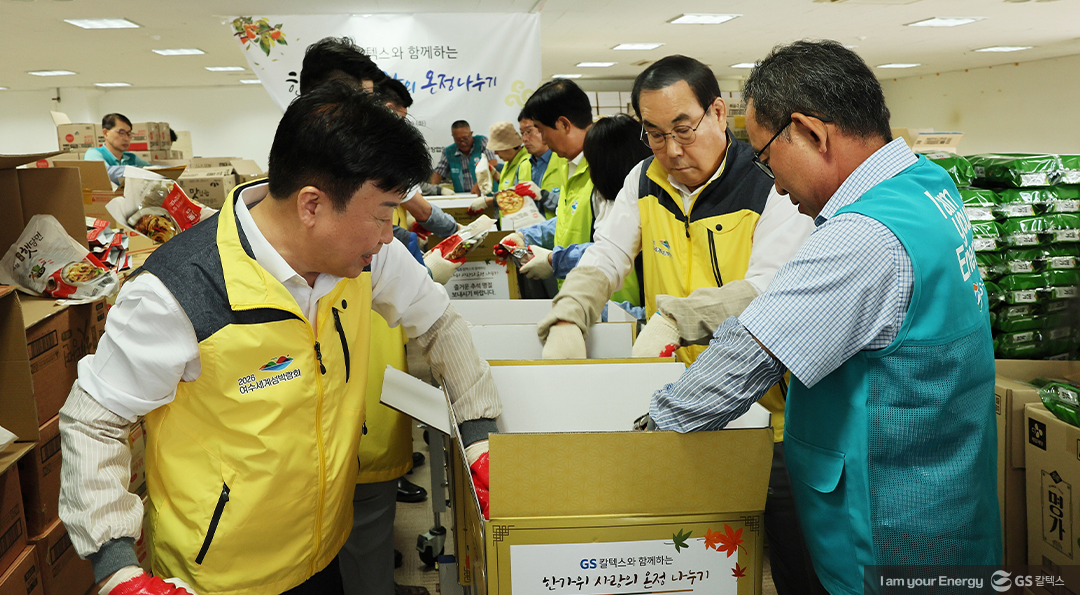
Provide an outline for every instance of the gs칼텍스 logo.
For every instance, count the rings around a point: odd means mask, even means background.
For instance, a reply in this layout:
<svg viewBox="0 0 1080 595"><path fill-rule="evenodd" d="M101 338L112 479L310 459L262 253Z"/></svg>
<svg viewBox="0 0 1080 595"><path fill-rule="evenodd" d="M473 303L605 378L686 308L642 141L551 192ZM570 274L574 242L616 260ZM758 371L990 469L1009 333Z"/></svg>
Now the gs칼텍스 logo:
<svg viewBox="0 0 1080 595"><path fill-rule="evenodd" d="M271 360L261 367L260 366L259 371L279 371L287 368L295 359L285 355L272 360Z"/></svg>

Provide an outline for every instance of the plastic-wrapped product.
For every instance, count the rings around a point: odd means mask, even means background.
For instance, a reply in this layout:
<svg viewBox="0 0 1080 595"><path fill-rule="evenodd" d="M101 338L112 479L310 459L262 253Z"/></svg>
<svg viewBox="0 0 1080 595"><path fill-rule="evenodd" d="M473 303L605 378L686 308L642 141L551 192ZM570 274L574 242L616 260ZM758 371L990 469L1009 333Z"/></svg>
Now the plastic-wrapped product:
<svg viewBox="0 0 1080 595"><path fill-rule="evenodd" d="M1062 178L1061 183L1066 184L1080 184L1080 155L1058 155L1062 165Z"/></svg>
<svg viewBox="0 0 1080 595"><path fill-rule="evenodd" d="M970 222L983 221L993 221L996 219L995 210L998 204L998 200L997 193L990 189L968 188L960 188L960 193L966 213Z"/></svg>
<svg viewBox="0 0 1080 595"><path fill-rule="evenodd" d="M981 185L997 185L1011 187L1034 187L1049 186L1058 183L1062 175L1062 165L1057 155L1043 154L1000 153L1002 154L983 154L966 156L973 167L976 181Z"/></svg>
<svg viewBox="0 0 1080 595"><path fill-rule="evenodd" d="M1010 272L1006 260L1001 254L993 252L978 252L976 255L976 262L981 275L984 280L992 280Z"/></svg>
<svg viewBox="0 0 1080 595"><path fill-rule="evenodd" d="M1058 299L1065 300L1076 298L1080 293L1080 271L1073 269L1063 269L1065 270L1053 269L1043 273L1045 284L1049 289L1049 299L1058 300Z"/></svg>
<svg viewBox="0 0 1080 595"><path fill-rule="evenodd" d="M1047 262L1046 268L1051 270L1056 269L1076 269L1080 263L1080 245L1076 244L1062 244L1060 245L1053 245L1045 250Z"/></svg>
<svg viewBox="0 0 1080 595"><path fill-rule="evenodd" d="M1002 244L1002 239L1004 235L1004 229L1000 224L995 221L978 221L972 223L973 240L972 245L973 249L977 252L990 252L997 251Z"/></svg>
<svg viewBox="0 0 1080 595"><path fill-rule="evenodd" d="M1041 272L1046 269L1047 259L1047 250L1042 248L1017 248L1004 251L1001 255L1006 270L1005 274L1013 274L1036 273Z"/></svg>
<svg viewBox="0 0 1080 595"><path fill-rule="evenodd" d="M1080 186L1076 185L1059 185L1052 188L1054 195L1054 200L1047 212L1056 213L1075 213L1080 212Z"/></svg>
<svg viewBox="0 0 1080 595"><path fill-rule="evenodd" d="M1049 229L1052 237L1052 241L1056 243L1075 243L1080 242L1080 214L1062 213L1044 216L1049 222Z"/></svg>
<svg viewBox="0 0 1080 595"><path fill-rule="evenodd" d="M954 182L958 187L969 186L974 176L974 172L971 164L967 159L962 156L951 153L938 151L924 154L927 158L945 169Z"/></svg>
<svg viewBox="0 0 1080 595"><path fill-rule="evenodd" d="M995 308L1000 305L1005 303L1006 299L1005 292L997 283L983 280L987 293L989 302L987 303L991 309Z"/></svg>
<svg viewBox="0 0 1080 595"><path fill-rule="evenodd" d="M1016 218L1031 217L1044 214L1057 197L1056 193L1050 188L1008 188L997 191L998 204L994 212L1002 218Z"/></svg>
<svg viewBox="0 0 1080 595"><path fill-rule="evenodd" d="M119 287L119 280L116 274L98 260L81 244L72 238L53 215L35 215L30 219L21 235L0 260L0 284L14 285L32 295L88 301L115 294Z"/></svg>
<svg viewBox="0 0 1080 595"><path fill-rule="evenodd" d="M994 323L994 329L1006 333L1023 331L1040 330L1046 326L1046 319L1034 314L1029 314L1024 316L1006 317L1000 311L998 316Z"/></svg>
<svg viewBox="0 0 1080 595"><path fill-rule="evenodd" d="M1061 379L1053 379L1047 380L1037 379L1032 383L1040 387L1039 393L1042 404L1059 419L1074 426L1080 426L1080 384Z"/></svg>
<svg viewBox="0 0 1080 595"><path fill-rule="evenodd" d="M1034 273L1030 274L1016 274L1003 277L997 281L998 286L1004 291L1005 303L1012 305L1019 304L1035 304L1043 301L1043 294L1047 293L1046 280L1042 274Z"/></svg>
<svg viewBox="0 0 1080 595"><path fill-rule="evenodd" d="M1005 220L1001 225L1004 232L1002 236L1002 242L1005 246L1018 247L1029 247L1049 245L1054 238L1054 222L1050 217L1041 216L1037 217L1014 218Z"/></svg>
<svg viewBox="0 0 1080 595"><path fill-rule="evenodd" d="M1009 359L1032 359L1042 355L1042 345L1039 341L1039 331L1023 331L1014 333L1006 333L997 336L995 351L998 357Z"/></svg>

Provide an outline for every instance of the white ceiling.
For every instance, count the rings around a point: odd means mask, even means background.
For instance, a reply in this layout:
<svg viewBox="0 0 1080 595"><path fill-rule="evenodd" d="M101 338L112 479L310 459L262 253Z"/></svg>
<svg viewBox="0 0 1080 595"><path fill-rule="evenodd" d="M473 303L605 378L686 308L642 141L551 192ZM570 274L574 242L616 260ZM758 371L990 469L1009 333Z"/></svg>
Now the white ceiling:
<svg viewBox="0 0 1080 595"><path fill-rule="evenodd" d="M89 86L96 82L125 81L137 88L179 86L237 85L240 78L252 78L252 73L212 73L205 66L247 66L225 23L236 15L451 12L541 12L544 77L559 73L583 73L579 82L588 87L588 80L631 79L645 67L632 63L681 52L710 64L720 79L745 76L748 71L729 68L730 64L760 60L773 45L803 38L831 38L853 46L872 65L893 62L923 63L915 69L878 71L880 79L911 76L1080 54L1080 0L1009 2L999 0L667 0L279 0L0 0L0 86L14 91ZM84 30L63 22L64 18L111 18L123 17L141 25L138 29ZM721 25L671 25L666 22L684 13L740 13L741 17ZM979 16L987 19L956 28L915 28L902 25L936 16ZM151 53L152 48L198 47L206 55L167 57ZM614 51L610 48L621 42L664 42L661 48L649 51ZM1007 54L973 53L973 49L999 45L1033 45L1034 49ZM79 73L74 76L44 78L28 75L27 70L66 69ZM578 61L617 61L612 68L576 69Z"/></svg>

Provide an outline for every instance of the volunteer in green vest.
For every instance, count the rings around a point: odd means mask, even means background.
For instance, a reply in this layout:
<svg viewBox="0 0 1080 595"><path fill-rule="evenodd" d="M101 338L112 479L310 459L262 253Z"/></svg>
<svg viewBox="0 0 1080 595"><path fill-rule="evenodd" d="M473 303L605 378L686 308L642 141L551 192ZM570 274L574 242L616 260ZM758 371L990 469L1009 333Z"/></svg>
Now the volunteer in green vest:
<svg viewBox="0 0 1080 595"><path fill-rule="evenodd" d="M785 430L786 456L798 513L817 575L830 594L878 593L883 575L873 575L869 566L997 566L1002 556L997 490L993 352L986 290L975 262L971 232L957 188L942 167L912 153L902 138L892 139L888 109L878 80L862 59L836 41L799 42L776 48L754 68L745 84L746 124L757 164L817 227L796 256L777 273L774 282L741 313L720 325L711 344L680 380L655 393L649 414L658 429L682 431L721 429L791 371Z"/></svg>
<svg viewBox="0 0 1080 595"><path fill-rule="evenodd" d="M773 191L772 180L753 164L753 152L747 144L735 139L727 130L727 108L712 70L698 60L684 56L667 56L647 67L636 79L630 96L641 121L640 139L653 153L627 174L608 219L597 229L594 245L585 252L554 300L551 314L540 324L541 337L546 339L543 357L558 359L585 357L583 333L597 320L618 279L633 268L636 257L642 258L646 314L650 321L635 343L634 356L652 357L673 352L683 362L692 364L723 319L739 312L770 283L778 268L792 258L813 227L786 198ZM813 592L812 568L798 526L784 464L784 394L778 384L761 403L773 414L774 460L764 521L775 580L780 594Z"/></svg>
<svg viewBox="0 0 1080 595"><path fill-rule="evenodd" d="M497 178L493 183L491 193L477 197L469 207L469 213L479 213L495 205L494 196L499 191L509 189L514 190L516 183L516 173L522 162L527 162L529 154L523 146L521 137L509 120L493 123L489 130L489 139L487 148L504 162Z"/></svg>
<svg viewBox="0 0 1080 595"><path fill-rule="evenodd" d="M478 163L486 161L493 170L497 164L494 153L487 148L487 138L481 135L473 135L470 124L464 120L459 120L452 123L451 130L454 143L444 148L442 155L430 179L431 184L439 184L449 175L456 193L464 193L481 194L475 178L475 171Z"/></svg>
<svg viewBox="0 0 1080 595"><path fill-rule="evenodd" d="M594 229L609 214L612 202L604 199L595 189L583 151L586 133L593 123L593 112L587 94L571 80L558 79L542 84L526 103L521 116L532 121L547 145L558 155L568 161L568 181L561 192L556 214L556 227L553 240L555 250L549 251L539 246L530 246L535 257L520 269L532 278L546 278L554 275L554 251L592 241ZM642 306L641 288L636 272L630 269L619 279L611 296L615 302L628 302L634 306Z"/></svg>
<svg viewBox="0 0 1080 595"><path fill-rule="evenodd" d="M219 213L161 246L119 292L96 353L79 361L79 376L59 417L64 459L59 512L78 554L91 560L102 593L133 595L199 594L295 595L344 593L336 556L350 532L365 406L372 310L419 342L436 378L441 378L461 422L460 433L476 463L478 485L485 481L486 441L501 407L487 364L477 356L466 324L450 304L445 291L391 234L391 219L406 190L427 176L429 160L424 139L416 129L354 86L331 80L294 100L280 121L270 153L268 179L237 186ZM138 496L128 493L128 428L141 415L146 421L147 535L154 577L139 569L133 546L143 527L143 506ZM171 577L191 586L190 591L168 584Z"/></svg>
<svg viewBox="0 0 1080 595"><path fill-rule="evenodd" d="M569 175L567 160L555 154L543 141L543 138L531 119L523 117L523 114L519 114L519 128L524 146L530 155L527 161L522 163L517 172L517 182L531 181L540 187L542 197L536 202L540 211L548 220L555 217L560 195Z"/></svg>

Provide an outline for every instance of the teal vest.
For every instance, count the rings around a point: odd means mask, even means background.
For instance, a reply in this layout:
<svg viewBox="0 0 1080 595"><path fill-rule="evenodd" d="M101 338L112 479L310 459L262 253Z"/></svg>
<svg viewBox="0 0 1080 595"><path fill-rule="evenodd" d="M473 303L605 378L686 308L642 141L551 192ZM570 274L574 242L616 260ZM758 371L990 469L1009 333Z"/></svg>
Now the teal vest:
<svg viewBox="0 0 1080 595"><path fill-rule="evenodd" d="M830 593L862 594L865 565L1000 565L1002 545L997 497L996 434L994 403L994 359L986 291L973 257L971 229L956 187L944 170L920 155L916 164L877 186L837 213L859 213L881 222L898 237L912 261L914 277L910 303L897 338L883 350L859 352L810 389L793 376L787 402L785 455L804 535L819 578Z"/></svg>
<svg viewBox="0 0 1080 595"><path fill-rule="evenodd" d="M456 144L452 144L444 148L444 153L446 157L455 191L459 193L469 192L472 186L466 187L464 182L463 175L462 163L456 154L458 151ZM475 169L477 164L483 157L483 147L486 146L486 138L481 135L474 135L474 141L472 150L469 156L469 171L472 178L475 182Z"/></svg>

